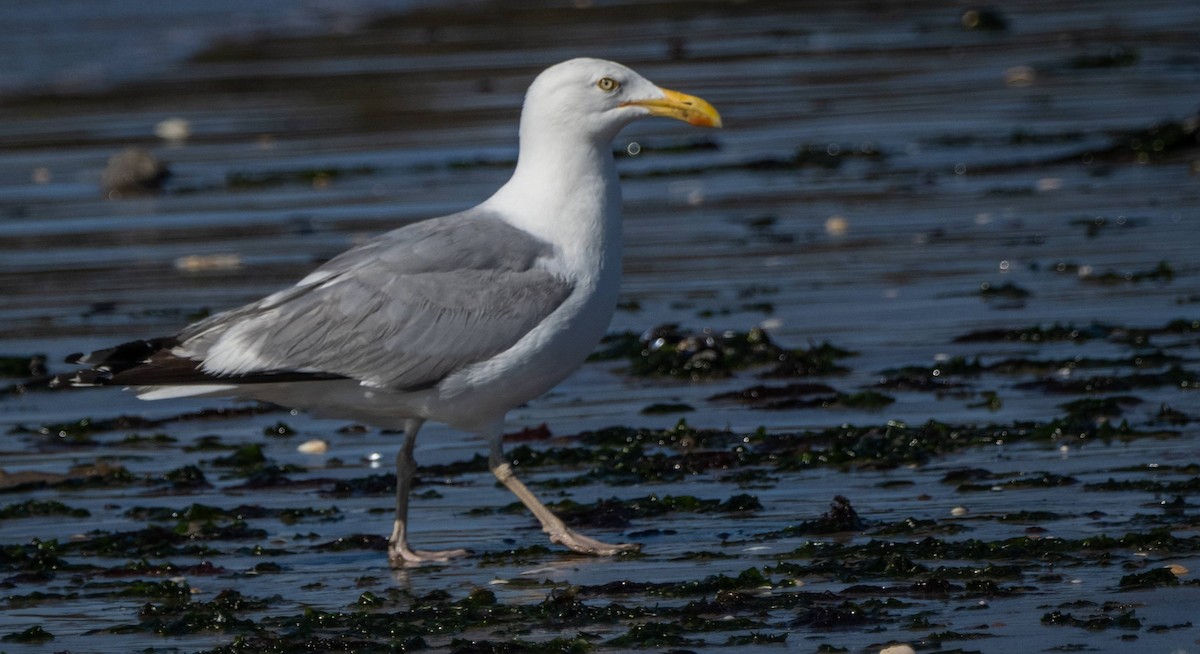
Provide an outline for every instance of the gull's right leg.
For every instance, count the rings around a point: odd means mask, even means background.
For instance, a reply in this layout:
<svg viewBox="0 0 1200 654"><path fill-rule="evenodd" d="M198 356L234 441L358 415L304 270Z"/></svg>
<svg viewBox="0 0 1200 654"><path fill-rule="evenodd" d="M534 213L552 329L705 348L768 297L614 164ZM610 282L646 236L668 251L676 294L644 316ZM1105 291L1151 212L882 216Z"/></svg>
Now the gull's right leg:
<svg viewBox="0 0 1200 654"><path fill-rule="evenodd" d="M502 450L502 425L496 425L489 435L491 443L489 466L495 477L507 488L531 511L541 524L544 532L548 534L551 542L563 545L575 552L603 556L612 556L623 552L638 551L641 545L626 543L610 544L581 534L569 528L547 507L515 476L509 463L504 460Z"/></svg>
<svg viewBox="0 0 1200 654"><path fill-rule="evenodd" d="M393 530L389 542L389 560L394 565L439 561L443 561L456 557L465 556L468 552L462 549L430 551L410 549L406 535L409 492L417 468L413 455L417 434L424 421L420 419L411 419L405 422L404 443L396 457L396 510Z"/></svg>

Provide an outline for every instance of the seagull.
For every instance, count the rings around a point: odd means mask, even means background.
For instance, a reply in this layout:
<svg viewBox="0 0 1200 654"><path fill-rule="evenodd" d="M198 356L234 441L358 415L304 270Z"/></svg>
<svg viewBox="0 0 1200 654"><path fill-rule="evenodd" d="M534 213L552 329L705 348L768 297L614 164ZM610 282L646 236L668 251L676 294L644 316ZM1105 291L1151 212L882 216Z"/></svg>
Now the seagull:
<svg viewBox="0 0 1200 654"><path fill-rule="evenodd" d="M511 178L489 198L466 211L405 225L335 257L292 286L256 302L202 319L170 337L138 340L66 359L91 368L55 376L52 386L122 386L134 388L140 398L227 397L264 401L404 432L404 441L396 457L395 518L387 552L393 566L443 560L468 554L467 550L417 550L408 545L408 499L415 472L414 449L421 426L430 419L483 437L490 442L489 469L532 512L552 541L580 553L607 556L638 549L637 544L609 544L571 530L518 479L501 451L504 420L510 410L547 392L579 367L604 334L617 304L621 266L621 191L611 145L621 128L643 117L664 116L699 126L721 127L720 114L703 99L659 87L620 63L582 57L554 65L536 76L526 94L520 119L518 160Z"/></svg>

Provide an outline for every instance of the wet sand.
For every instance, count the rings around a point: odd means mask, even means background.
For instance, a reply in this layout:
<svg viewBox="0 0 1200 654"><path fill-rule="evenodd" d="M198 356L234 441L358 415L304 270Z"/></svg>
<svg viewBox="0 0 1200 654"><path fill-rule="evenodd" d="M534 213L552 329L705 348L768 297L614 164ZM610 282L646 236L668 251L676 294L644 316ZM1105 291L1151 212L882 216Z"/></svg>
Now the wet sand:
<svg viewBox="0 0 1200 654"><path fill-rule="evenodd" d="M650 367L617 355L590 363L552 393L513 412L509 449L532 486L598 537L643 542L642 555L599 561L544 548L544 537L474 459L483 444L440 425L423 430L413 538L421 547L469 546L474 557L442 566L390 571L381 545L389 527L389 467L398 437L269 408L191 401L141 402L119 391L15 393L19 370L1 380L0 581L4 587L0 651L459 651L786 650L876 652L891 642L944 651L1198 651L1197 602L1200 342L1198 109L1200 10L1187 2L1016 3L972 19L958 3L852 4L824 11L789 3L668 3L433 11L381 18L344 33L223 42L164 71L102 89L6 95L0 103L0 355L46 355L51 371L66 371L62 356L127 338L157 336L282 287L362 237L474 204L504 181L515 155L515 124L524 87L543 66L578 54L619 59L662 85L704 96L722 111L727 129L706 133L663 122L640 123L615 142L626 195L626 277L613 335L681 324ZM108 156L137 144L169 163L172 173L160 193L106 199L99 183ZM773 362L738 361L731 337L707 346L730 370L697 367L682 336L748 332L760 325L798 366L772 376ZM156 123L173 116L190 121L190 137L172 145L153 135ZM325 455L296 451L309 438L329 442ZM817 361L823 342L852 354Z"/></svg>

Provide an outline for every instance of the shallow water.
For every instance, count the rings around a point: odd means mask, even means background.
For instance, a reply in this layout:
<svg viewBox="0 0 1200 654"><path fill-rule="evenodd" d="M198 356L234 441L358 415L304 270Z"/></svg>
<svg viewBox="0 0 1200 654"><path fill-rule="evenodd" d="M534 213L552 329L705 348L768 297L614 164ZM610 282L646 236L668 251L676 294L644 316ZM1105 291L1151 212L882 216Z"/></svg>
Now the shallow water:
<svg viewBox="0 0 1200 654"><path fill-rule="evenodd" d="M32 499L60 501L89 515L2 519L3 637L39 624L55 638L47 644L0 643L2 651L203 651L282 626L304 612L398 612L467 598L481 587L496 593L490 616L423 634L428 648L470 651L462 641L538 640L589 633L602 651L635 647L615 639L648 622L683 624L671 608L726 597L709 621L730 617L730 629L690 627L641 646L746 651L734 636L787 634L764 649L876 651L889 641L972 651L1198 651L1196 490L1198 329L1162 329L1173 320L1197 321L1200 154L1195 137L1200 77L1200 8L1189 2L1005 3L1006 31L963 30L961 7L952 3L860 4L827 11L769 2L733 6L670 2L618 8L470 9L399 16L338 33L238 41L111 87L8 95L0 103L0 354L47 354L53 372L68 353L171 332L194 316L257 299L371 233L476 203L507 178L521 93L537 69L582 54L618 59L666 86L702 95L721 110L728 128L710 133L667 122L640 122L617 141L626 202L625 304L611 330L639 332L667 322L720 332L765 325L774 341L793 348L826 341L854 353L842 374L795 380L760 380L753 369L708 382L632 378L619 361L590 363L553 392L511 413L511 430L547 424L555 439L531 447L585 447L576 434L617 425L667 430L677 424L775 438L847 424L913 430L931 420L955 426L998 425L992 445L973 445L902 465L730 465L633 483L606 476L604 463L532 466L525 474L548 500L753 495L762 508L734 513L677 511L590 530L603 538L641 541L644 555L607 561L537 551L507 558L506 550L544 544L530 517L493 511L511 502L483 472L424 469L412 513L414 543L429 547L467 546L479 556L447 565L392 572L375 540L337 551L319 547L343 537L387 534L387 492L332 496L333 482L389 473L397 436L282 412L167 420L218 404L187 401L144 403L118 391L0 395L2 508ZM992 543L1019 537L1075 539L1155 533L1171 533L1176 551L1155 543L1026 556L995 591L913 589L914 579L884 571L857 576L815 571L811 544L914 543L927 536ZM192 506L326 509L292 523L273 513L244 520L255 532L224 540L200 529L189 542L211 550L156 554L97 550L101 533L197 525L145 517L133 508ZM126 586L139 579L186 581L185 596L207 603L229 588L266 604L230 613L259 627L226 624L156 635L142 606L172 602ZM820 382L847 394L873 389L895 400L882 408L759 409L710 397L753 385ZM98 185L106 158L131 143L152 148L174 171L162 194L106 200ZM577 586L588 606L631 606L663 617L525 619L497 617ZM215 460L230 451L189 451L213 434L230 447L258 442L291 483L254 487ZM1016 438L1017 425L1043 425L1063 415L1065 401L1126 396L1119 415L1097 413L1085 432L1048 439ZM770 580L695 594L620 593L601 585L620 580L684 582L754 567ZM1112 329L1092 339L955 341L971 331L1094 324L1154 330L1143 342ZM482 444L447 427L428 425L417 451L423 467L469 461ZM867 526L827 535L764 536L820 517L836 494L849 498ZM138 480L81 488L15 485L24 474L52 482L75 465L120 465ZM814 605L900 601L862 619L814 625L791 593L823 593ZM961 356L985 366L969 374L924 374L925 390L875 386L903 366L936 367ZM166 422L65 438L37 427L124 414ZM69 568L36 574L23 558L35 540L77 544L58 553ZM1177 586L1122 590L1121 578L1172 564L1185 567ZM1044 617L1053 611L1105 618L1133 611L1140 625L1053 626ZM153 137L154 124L171 116L191 121L191 138L172 146ZM172 487L161 475L196 464L211 487ZM931 567L1012 564L999 552L969 560L920 559ZM184 257L228 255L228 269L188 270ZM1052 388L1103 374L1118 381L1097 391ZM301 455L295 446L312 437L330 441L327 455ZM660 402L688 404L691 412L644 415L641 409ZM141 558L176 570L113 571ZM899 535L885 529L908 518L935 522ZM1071 478L1061 485L1005 483L1049 474ZM951 472L982 468L991 476L958 483ZM296 435L264 438L263 429L283 421ZM1155 125L1180 127L1188 137L1170 142ZM780 599L765 610L746 598L765 592ZM991 366L1008 358L1025 362L1011 371ZM558 489L547 481L595 476ZM129 443L132 433L173 440ZM646 453L691 451L669 443ZM1105 491L1109 478L1134 486Z"/></svg>

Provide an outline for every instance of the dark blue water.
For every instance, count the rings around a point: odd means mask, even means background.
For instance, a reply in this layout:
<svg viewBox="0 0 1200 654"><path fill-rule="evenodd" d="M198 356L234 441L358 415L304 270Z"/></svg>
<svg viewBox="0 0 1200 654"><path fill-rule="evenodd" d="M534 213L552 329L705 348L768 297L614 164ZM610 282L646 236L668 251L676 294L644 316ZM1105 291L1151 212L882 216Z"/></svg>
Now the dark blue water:
<svg viewBox="0 0 1200 654"><path fill-rule="evenodd" d="M611 329L639 331L668 321L721 330L763 326L790 347L827 341L859 353L831 383L848 392L870 388L891 367L934 364L955 357L1122 358L1130 349L1111 341L1047 344L954 342L971 330L1099 323L1148 328L1200 317L1200 212L1197 149L1153 150L1153 124L1194 125L1200 104L1200 9L1193 2L1006 3L1006 32L964 31L958 5L856 6L824 10L779 5L729 13L664 7L574 16L558 10L499 30L492 21L396 22L370 27L376 4L206 3L194 6L74 3L6 8L15 29L0 49L0 252L0 354L46 353L56 372L64 355L128 338L168 334L201 312L232 307L289 284L326 257L390 226L471 206L505 181L515 150L515 121L524 87L540 68L576 54L614 57L668 87L704 96L720 109L728 127L714 134L663 121L638 124L616 142L625 175L627 257L622 298L639 309L620 311ZM532 591L516 582L595 584L624 578L685 579L765 565L805 540L723 547L717 533L751 534L817 515L840 493L877 520L995 515L1018 508L1075 515L1054 524L1050 537L1075 538L1130 529L1162 497L1084 491L1132 466L1200 462L1200 442L1193 422L1164 440L978 448L910 470L796 473L756 493L765 510L736 521L701 514L668 516L652 524L672 531L647 543L645 559L617 561L552 558L543 564L484 567L471 560L445 568L391 574L381 552L317 553L298 546L297 531L315 531L321 541L352 534L387 534L386 496L329 500L302 489L247 491L213 473L214 487L185 496L146 497L139 488L0 494L0 506L35 497L89 509L90 518L0 521L0 544L78 537L90 531L139 528L124 512L137 505L339 506L341 521L290 526L266 520L263 544L293 547L280 574L188 579L200 599L232 586L249 596L283 596L278 612L345 608L363 592L358 578L371 575L376 590L398 584L420 592L491 587L502 600L524 601ZM706 398L759 382L749 373L708 384L630 379L614 364L589 364L549 395L511 413L512 429L546 423L557 437L614 425L669 427L683 417L694 426L774 433L851 424L1002 423L1050 419L1068 398L1017 386L1037 375L983 373L959 393L893 392L886 408L759 411ZM339 434L340 422L273 414L170 425L173 444L147 449L124 444L120 429L82 447L24 433L0 436L0 467L6 475L59 473L103 459L143 475L213 459L184 448L213 433L232 443L265 442L269 458L308 467L308 477L356 477L389 470L397 437L374 432ZM1117 565L1083 565L1021 597L993 600L986 616L932 599L916 602L950 630L989 625L990 638L963 647L991 652L1083 644L1097 651L1197 651L1197 627L1137 632L1138 641L1039 623L1047 607L1086 598L1135 602L1145 625L1194 622L1195 586L1117 594L1117 580L1138 562L1200 570L1200 559L1165 552L1122 552ZM171 641L143 634L84 636L90 628L135 622L140 599L89 598L3 606L0 635L44 624L57 651L202 650L230 640L218 632ZM466 515L471 508L509 503L486 475L469 473L413 506L414 541L429 547L468 546L483 553L543 542L525 515ZM107 390L67 395L32 394L0 397L0 429L129 414L159 419L218 404L190 401L140 402L126 393ZM107 157L133 143L154 150L174 171L163 194L107 200L98 185ZM1049 470L1081 480L1072 487L965 494L938 482L948 469L974 466L1018 474ZM631 488L595 484L562 491L577 502L654 493L724 498L740 490L714 474ZM1167 385L1144 389L1122 418L1137 426L1153 425L1162 406L1200 415L1195 390ZM469 459L482 444L433 424L423 431L417 457L423 465ZM871 651L880 643L917 637L899 626L884 633L793 633L786 648L810 651L823 642ZM1156 341L1192 371L1200 354L1194 335ZM175 144L154 137L154 126L169 117L188 120L191 136ZM1019 536L1028 524L970 523L980 540ZM71 592L79 585L64 575L43 584L19 583L6 593ZM245 53L185 59L229 35L252 47ZM641 415L644 406L667 401L694 406L688 414ZM733 558L683 563L673 557L695 549L721 550ZM231 572L249 571L258 560L230 552L216 561ZM263 441L262 428L283 419L298 436ZM981 285L1027 290L1025 297L980 295ZM330 442L325 456L297 452L307 438ZM800 578L807 589L841 591L845 583ZM1063 380L1097 372L1064 368L1048 375ZM29 653L42 647L5 643L0 650ZM1003 401L991 410L981 402L989 390ZM33 101L22 90L60 94ZM1147 276L1165 261L1171 276ZM901 492L880 484L912 480ZM341 32L328 40L295 36Z"/></svg>

